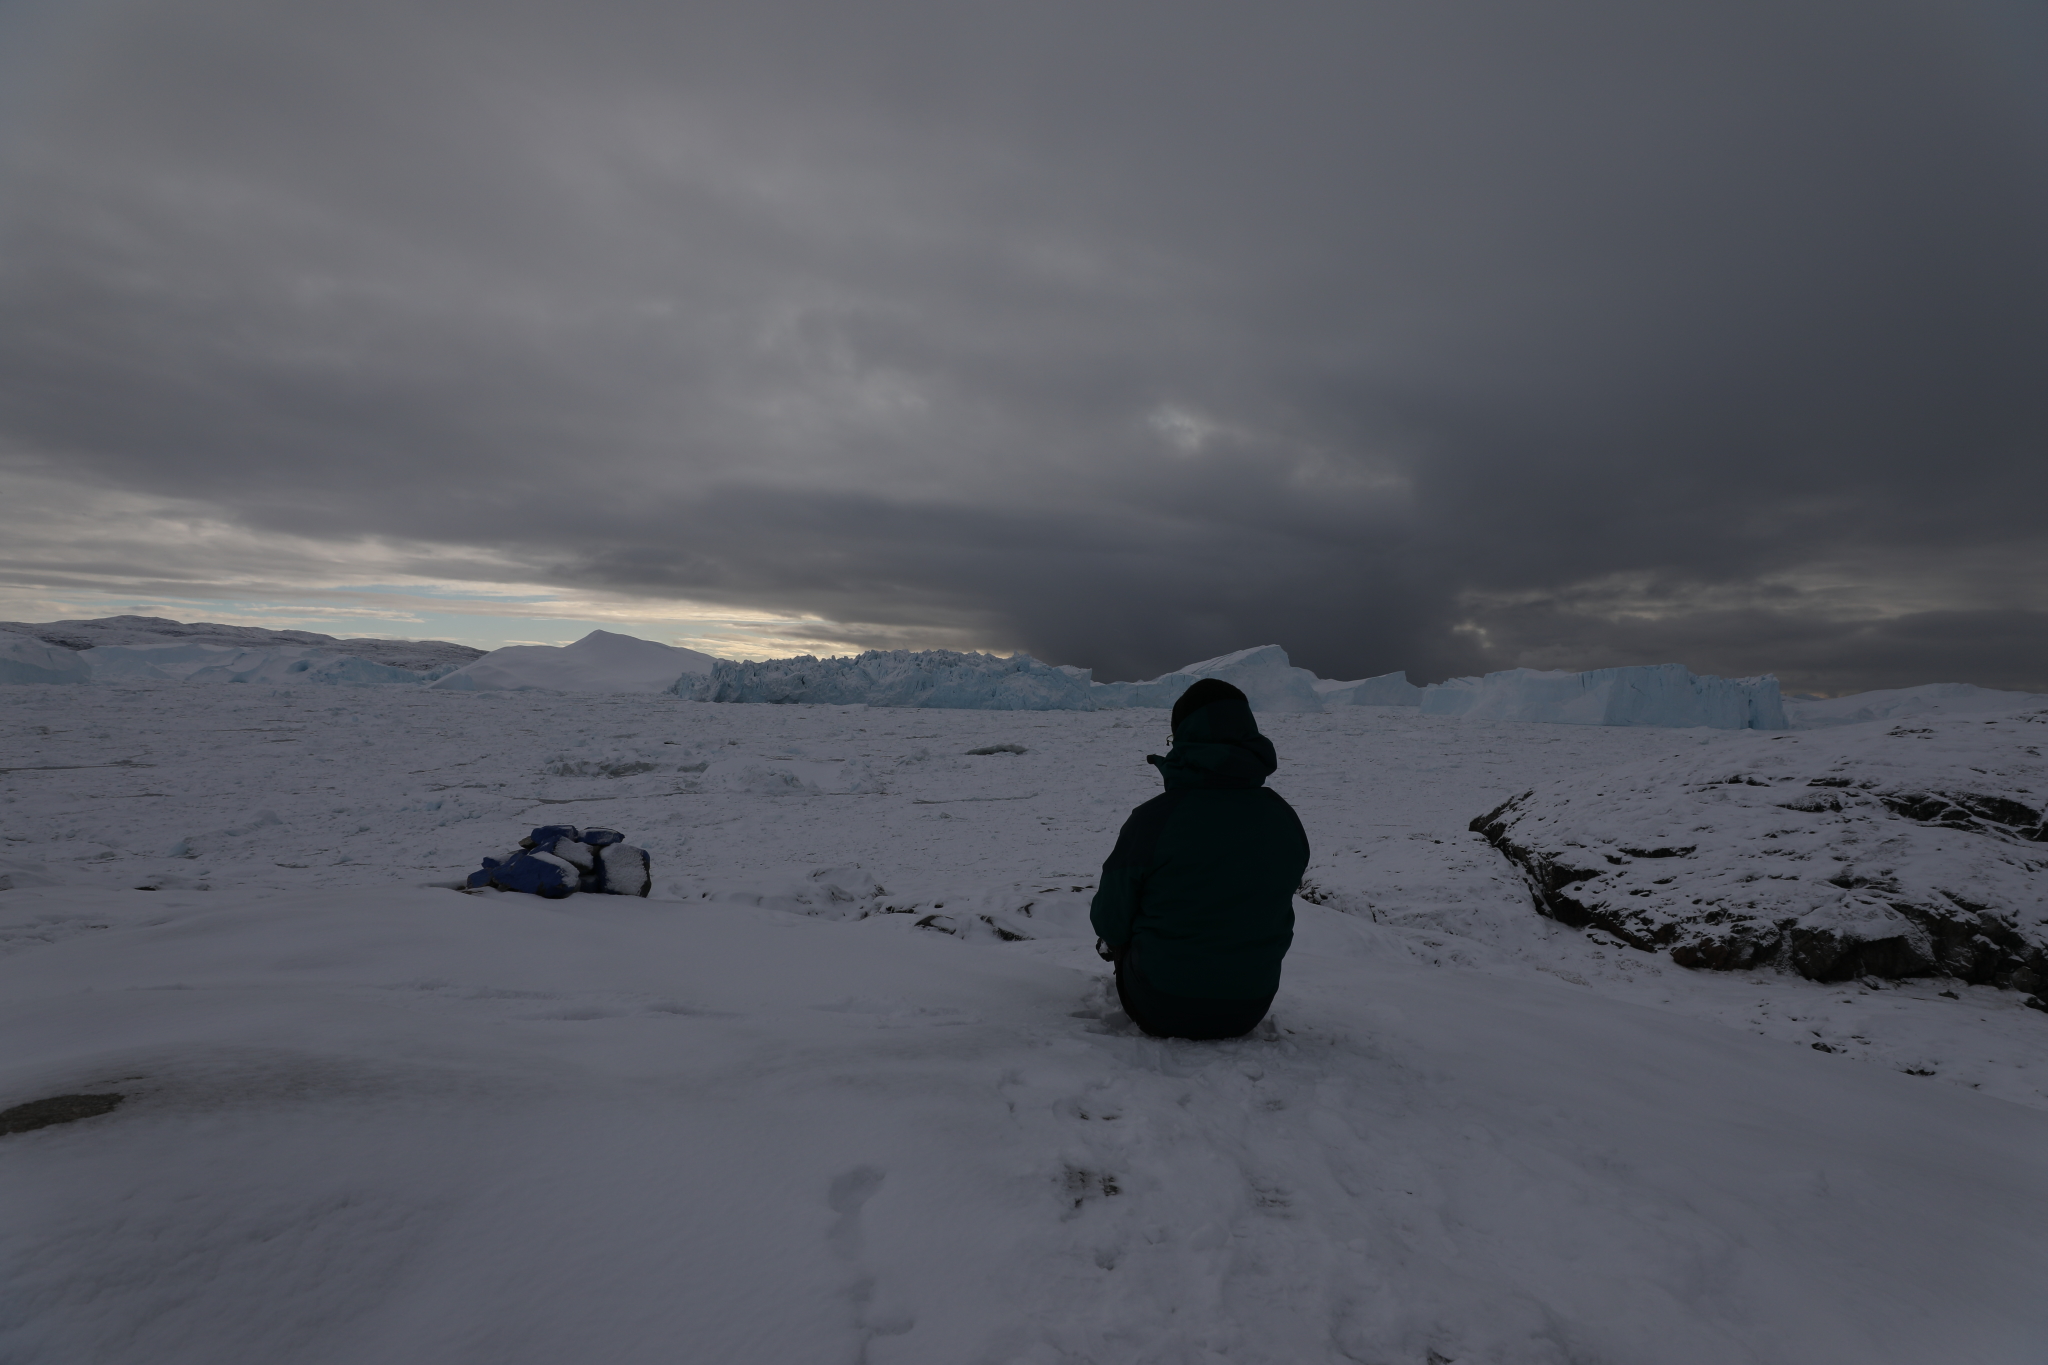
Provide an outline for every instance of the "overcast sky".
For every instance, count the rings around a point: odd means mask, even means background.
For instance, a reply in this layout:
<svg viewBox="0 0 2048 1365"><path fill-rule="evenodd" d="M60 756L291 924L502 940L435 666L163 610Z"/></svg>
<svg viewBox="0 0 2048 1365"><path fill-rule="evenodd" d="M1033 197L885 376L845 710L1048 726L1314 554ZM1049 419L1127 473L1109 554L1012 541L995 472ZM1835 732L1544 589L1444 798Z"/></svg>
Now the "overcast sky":
<svg viewBox="0 0 2048 1365"><path fill-rule="evenodd" d="M1296 0L730 0L41 0L0 14L0 618L152 614L483 642L569 638L595 623L738 655L894 645L1017 649L1122 678L1269 641L1326 677L1665 662L1825 691L1952 680L2048 689L2048 18L2031 2Z"/></svg>

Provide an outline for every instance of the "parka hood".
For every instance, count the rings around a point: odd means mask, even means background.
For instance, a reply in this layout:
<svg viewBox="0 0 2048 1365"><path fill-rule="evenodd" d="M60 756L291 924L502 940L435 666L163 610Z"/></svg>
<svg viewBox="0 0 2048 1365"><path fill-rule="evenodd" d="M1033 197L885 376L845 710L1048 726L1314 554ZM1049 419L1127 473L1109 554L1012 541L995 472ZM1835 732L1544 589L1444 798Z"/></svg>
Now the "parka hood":
<svg viewBox="0 0 2048 1365"><path fill-rule="evenodd" d="M1168 790L1256 788L1277 769L1277 754L1271 741L1260 733L1248 703L1239 696L1215 700L1185 716L1175 731L1174 742L1166 755L1147 755L1147 762L1159 767Z"/></svg>

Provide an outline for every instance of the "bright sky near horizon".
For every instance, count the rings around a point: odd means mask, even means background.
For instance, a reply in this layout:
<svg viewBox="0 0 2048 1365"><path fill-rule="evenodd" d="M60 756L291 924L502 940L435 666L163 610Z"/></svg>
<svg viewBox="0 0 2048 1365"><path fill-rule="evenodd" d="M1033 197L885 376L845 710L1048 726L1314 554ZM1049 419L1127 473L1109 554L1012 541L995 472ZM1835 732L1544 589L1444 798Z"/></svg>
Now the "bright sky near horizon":
<svg viewBox="0 0 2048 1365"><path fill-rule="evenodd" d="M397 2L393 0L29 0L0 16L0 619L147 615L478 643L563 642L598 626L741 658L890 646L1016 649L1127 679L1269 640L1324 677L1666 662L1824 693L1948 680L2048 690L2048 16L2019 0L1505 3L883 0Z"/></svg>

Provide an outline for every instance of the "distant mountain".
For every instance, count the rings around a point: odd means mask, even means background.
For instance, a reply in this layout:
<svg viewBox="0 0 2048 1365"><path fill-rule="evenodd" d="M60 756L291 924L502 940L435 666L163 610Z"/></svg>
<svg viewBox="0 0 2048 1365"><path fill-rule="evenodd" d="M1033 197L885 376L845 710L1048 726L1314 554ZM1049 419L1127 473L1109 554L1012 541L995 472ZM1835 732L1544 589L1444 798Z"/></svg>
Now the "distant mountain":
<svg viewBox="0 0 2048 1365"><path fill-rule="evenodd" d="M245 647L282 646L315 646L392 667L423 671L450 665L458 666L483 656L486 651L448 641L413 641L360 638L345 639L310 631L271 629L210 623L183 623L167 619L128 615L106 618L38 623L0 622L0 630L34 637L48 644L76 651L102 646L139 646L174 643L213 643Z"/></svg>

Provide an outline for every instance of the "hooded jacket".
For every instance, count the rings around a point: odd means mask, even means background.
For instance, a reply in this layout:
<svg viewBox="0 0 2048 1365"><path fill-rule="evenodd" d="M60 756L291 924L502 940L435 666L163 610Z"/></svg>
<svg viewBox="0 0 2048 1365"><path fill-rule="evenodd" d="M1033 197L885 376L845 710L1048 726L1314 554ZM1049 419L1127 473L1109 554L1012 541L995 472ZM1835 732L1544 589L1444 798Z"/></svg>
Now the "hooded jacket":
<svg viewBox="0 0 2048 1365"><path fill-rule="evenodd" d="M1166 792L1132 811L1104 868L1091 907L1091 924L1107 945L1128 949L1127 963L1160 992L1201 999L1248 1000L1268 998L1277 990L1282 959L1291 945L1294 919L1292 899L1311 856L1306 835L1292 807L1262 783L1278 766L1271 740L1259 733L1248 703L1239 695L1211 702L1179 721L1168 755L1147 755L1164 777Z"/></svg>

